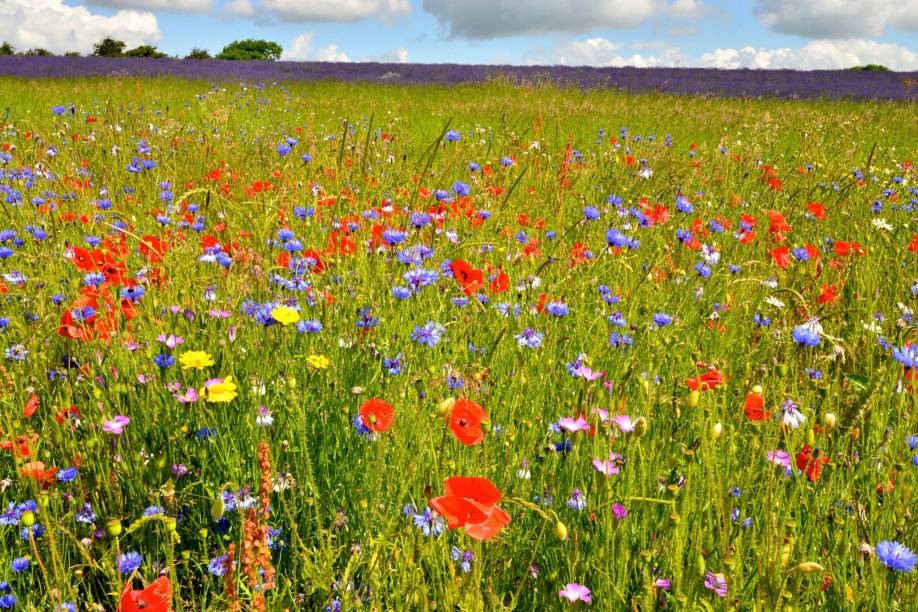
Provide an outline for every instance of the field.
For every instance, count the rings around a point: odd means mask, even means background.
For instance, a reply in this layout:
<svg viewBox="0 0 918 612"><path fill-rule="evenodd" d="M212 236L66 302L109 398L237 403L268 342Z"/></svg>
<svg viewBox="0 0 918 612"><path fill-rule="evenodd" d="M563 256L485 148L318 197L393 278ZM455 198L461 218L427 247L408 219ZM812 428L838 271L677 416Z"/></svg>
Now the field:
<svg viewBox="0 0 918 612"><path fill-rule="evenodd" d="M453 86L320 83L263 84L125 77L32 80L0 77L0 349L0 583L0 608L131 610L331 609L546 610L588 605L598 609L909 609L918 598L915 566L918 463L918 172L918 127L914 102L705 98L494 82Z"/></svg>

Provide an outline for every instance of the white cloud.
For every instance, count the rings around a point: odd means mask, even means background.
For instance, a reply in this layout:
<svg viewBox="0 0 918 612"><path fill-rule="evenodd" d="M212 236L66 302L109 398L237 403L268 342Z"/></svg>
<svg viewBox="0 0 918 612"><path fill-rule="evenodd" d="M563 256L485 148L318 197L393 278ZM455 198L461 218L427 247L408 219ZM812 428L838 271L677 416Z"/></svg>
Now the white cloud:
<svg viewBox="0 0 918 612"><path fill-rule="evenodd" d="M356 21L370 17L389 18L410 13L411 9L410 0L261 0L260 5L262 9L269 12L281 20L294 22L305 21L316 21L337 22Z"/></svg>
<svg viewBox="0 0 918 612"><path fill-rule="evenodd" d="M202 12L206 12L213 8L214 4L214 0L87 0L87 4L102 6L119 9L138 9L148 11Z"/></svg>
<svg viewBox="0 0 918 612"><path fill-rule="evenodd" d="M667 7L667 13L672 17L676 19L696 19L708 13L710 9L698 0L675 0Z"/></svg>
<svg viewBox="0 0 918 612"><path fill-rule="evenodd" d="M789 48L767 49L748 47L737 49L717 49L701 57L700 64L705 67L728 68L792 69L810 70L815 69L843 69L858 65L873 64L882 64L894 70L918 70L918 54L906 48L893 44L860 39L846 40L815 40L798 49Z"/></svg>
<svg viewBox="0 0 918 612"><path fill-rule="evenodd" d="M257 14L257 10L250 0L231 0L225 7L226 12L233 16L244 17L255 17Z"/></svg>
<svg viewBox="0 0 918 612"><path fill-rule="evenodd" d="M73 7L63 4L62 0L1 0L0 5L0 40L6 40L19 49L40 47L59 53L67 51L90 52L95 43L107 36L122 40L130 47L146 44L154 44L162 37L156 18L152 13L133 10L121 10L110 16L94 14L82 6Z"/></svg>
<svg viewBox="0 0 918 612"><path fill-rule="evenodd" d="M761 22L774 31L816 39L870 37L881 36L887 26L903 30L918 30L918 0L756 0L754 10Z"/></svg>
<svg viewBox="0 0 918 612"><path fill-rule="evenodd" d="M613 42L600 36L588 39L575 41L557 48L555 53L558 64L576 66L620 67L624 66L641 67L683 66L686 62L684 54L678 49L670 47L663 48L653 45L660 50L660 54L650 55L633 54L629 55L622 53L623 44Z"/></svg>
<svg viewBox="0 0 918 612"><path fill-rule="evenodd" d="M436 17L447 29L449 35L455 38L486 39L505 36L541 34L551 32L569 32L580 33L602 28L632 28L652 17L660 4L658 0L441 0L423 0L423 8Z"/></svg>
<svg viewBox="0 0 918 612"><path fill-rule="evenodd" d="M403 46L385 53L374 60L384 63L407 63L409 58L409 53L406 47Z"/></svg>
<svg viewBox="0 0 918 612"><path fill-rule="evenodd" d="M312 44L314 42L315 32L305 32L291 40L290 44L285 48L280 59L287 61L310 61L333 62L350 62L351 60L347 54L340 50L336 44L331 44L325 47L318 49L313 49Z"/></svg>

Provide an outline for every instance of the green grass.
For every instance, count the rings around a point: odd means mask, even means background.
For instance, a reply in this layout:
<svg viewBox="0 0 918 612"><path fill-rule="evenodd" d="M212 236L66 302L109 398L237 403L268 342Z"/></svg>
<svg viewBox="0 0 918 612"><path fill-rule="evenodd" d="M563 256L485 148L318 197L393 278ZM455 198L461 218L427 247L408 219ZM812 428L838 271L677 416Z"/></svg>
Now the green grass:
<svg viewBox="0 0 918 612"><path fill-rule="evenodd" d="M914 573L895 573L858 547L890 539L918 549L914 517L916 473L906 438L918 432L918 396L903 388L903 368L878 343L878 334L894 348L918 341L915 324L901 308L914 309L918 256L905 248L917 233L915 211L890 208L908 204L917 176L901 164L918 156L914 106L906 103L730 100L490 84L454 87L314 83L264 87L128 77L74 80L0 80L1 144L12 144L5 170L36 166L51 177L0 179L23 198L20 206L0 191L0 229L14 229L26 242L0 263L0 274L18 270L30 279L21 287L6 281L0 316L11 320L0 336L3 349L20 344L30 353L24 361L1 361L0 441L35 433L30 458L61 469L81 461L77 479L43 488L20 473L24 458L0 450L1 504L38 499L37 521L49 529L31 545L14 526L0 527L0 580L8 580L22 609L50 609L65 600L114 610L125 579L115 566L118 553L137 550L144 558L133 587L169 575L175 610L227 610L224 581L207 573L208 561L242 539L242 512L225 512L229 529L219 534L212 515L221 490L259 487L258 443L269 442L272 472L290 486L271 495L270 527L281 529L267 609L321 609L339 599L346 609L557 609L566 582L589 585L597 609L907 609L918 596ZM326 255L329 270L305 277L320 295L281 291L270 282L281 249L272 245L284 216L304 247L325 250L332 221L392 202L394 209L426 210L435 203L418 189L449 189L459 179L471 185L473 206L493 215L478 227L463 216L445 219L457 242L429 227L410 233L405 245L425 243L436 251L423 267L437 270L446 259L507 271L511 290L459 309L449 300L463 294L448 276L402 302L391 293L409 267L368 247L373 221L361 218L354 256ZM147 271L135 317L108 340L70 341L56 332L85 275L64 256L67 244L88 248L85 236L125 238L127 276ZM401 511L406 503L423 509L451 475L486 476L502 491L511 522L495 539L478 543L457 530L426 538ZM550 423L583 413L597 426L594 407L647 419L646 434L612 437L607 427L573 435L570 453L554 453ZM631 206L666 205L672 219L651 229L627 229L641 246L615 255L606 247L606 230L626 223L606 201L612 193ZM491 423L483 443L467 448L453 438L437 405L449 396L473 398L488 411ZM267 302L277 296L299 298L303 317L324 324L319 334L299 334L294 327L260 325L240 311L243 301ZM830 458L818 482L786 475L765 460L767 450L799 451L807 442ZM700 253L678 243L675 230L717 218L732 228L702 239L722 255L707 280L695 273ZM746 419L743 398L757 384L771 413L793 399L807 419L798 430ZM396 408L393 426L372 442L356 436L352 421L362 400L384 398ZM166 383L201 389L206 378L231 375L239 386L231 403L178 404ZM823 248L819 260L775 266L767 211L781 211L791 228L783 245ZM184 337L172 354L206 350L216 363L203 371L157 368L158 334ZM174 209L197 203L205 230L160 225L162 181L170 182ZM207 234L237 244L230 268L198 261ZM684 381L701 373L696 362L717 366L726 382L694 399ZM790 330L817 315L825 332L819 347L796 347ZM575 378L564 367L582 352L612 385ZM411 341L412 330L430 320L446 326L444 341L432 348ZM162 262L148 263L138 250L148 235L170 243ZM620 473L606 478L590 466L614 450L626 458ZM535 313L541 293L570 305L565 318ZM757 218L756 239L746 246L732 237L743 214ZM725 600L704 587L705 572L724 573L730 586ZM538 349L518 347L514 336L529 326L546 335ZM102 422L119 414L132 419L121 437L102 432ZM860 242L867 255L836 257L834 240ZM91 503L99 532L73 519L85 501ZM364 333L356 325L361 307L370 307L380 324ZM136 174L125 170L134 155L156 160L156 168ZM570 250L577 241L592 250L593 259L572 267ZM474 553L469 574L450 558L452 546ZM179 523L138 518L154 503ZM390 377L381 362L403 352L403 372ZM56 421L55 413L72 405L79 409L79 424ZM577 487L587 496L582 513L564 504ZM817 304L823 284L838 287L837 303ZM776 192L763 179L763 164L774 168L783 186ZM695 213L684 216L673 203L680 192L691 198ZM814 200L826 205L828 219L814 220L805 207ZM526 256L518 231L538 240L540 253ZM50 380L68 354L83 366ZM608 344L616 330L634 338L624 351ZM93 221L102 187L114 206ZM16 575L9 561L30 554L31 568ZM675 316L672 326L650 328L657 311ZM285 158L276 150L285 135L300 141ZM519 304L520 317L503 317L493 305ZM613 327L605 318L618 310L633 328ZM41 404L30 419L21 411L33 392ZM606 209L598 221L583 221L584 206ZM615 305L602 302L599 284L622 297ZM261 405L274 415L270 428L256 424ZM26 232L26 225L43 227L48 238L37 242ZM293 207L316 207L317 217L297 219ZM469 161L491 165L491 176L467 170ZM258 179L274 184L266 193L245 192ZM245 579L236 573L242 603L252 600ZM562 170L567 145L583 156ZM327 370L309 366L311 354L329 358ZM53 115L51 107L71 103L77 114ZM535 497L555 499L542 512L531 507ZM407 229L406 214L379 223ZM814 574L794 570L805 561L823 566ZM58 208L50 213L29 201L36 196ZM461 376L465 387L450 391L447 376ZM448 128L464 132L458 143L442 138ZM770 328L755 327L755 313L771 317ZM629 516L615 520L612 503L624 504ZM648 179L636 175L642 159L654 171ZM218 432L206 442L194 435L203 427ZM124 526L116 537L105 529L114 518ZM670 591L651 587L658 577L672 581ZM148 156L134 152L141 138L153 149ZM210 318L209 309L226 309L231 318ZM181 463L190 473L177 479L171 468ZM875 218L884 218L894 229L876 229ZM535 275L538 288L516 286ZM531 479L517 476L525 460ZM558 540L558 521L570 535Z"/></svg>

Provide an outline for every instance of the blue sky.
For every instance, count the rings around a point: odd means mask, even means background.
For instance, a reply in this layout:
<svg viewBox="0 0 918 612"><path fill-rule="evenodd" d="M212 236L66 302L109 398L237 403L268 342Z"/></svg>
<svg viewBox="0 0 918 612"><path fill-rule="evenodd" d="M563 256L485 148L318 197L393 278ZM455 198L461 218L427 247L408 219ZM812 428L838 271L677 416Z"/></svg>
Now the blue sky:
<svg viewBox="0 0 918 612"><path fill-rule="evenodd" d="M429 0L0 0L0 37L21 49L39 46L58 52L75 49L85 52L103 35L112 35L134 45L150 42L171 55L183 55L194 46L216 52L235 38L261 38L276 41L285 48L285 59L336 61L373 60L423 62L601 65L815 68L840 68L861 63L882 63L898 70L918 70L918 0Z"/></svg>

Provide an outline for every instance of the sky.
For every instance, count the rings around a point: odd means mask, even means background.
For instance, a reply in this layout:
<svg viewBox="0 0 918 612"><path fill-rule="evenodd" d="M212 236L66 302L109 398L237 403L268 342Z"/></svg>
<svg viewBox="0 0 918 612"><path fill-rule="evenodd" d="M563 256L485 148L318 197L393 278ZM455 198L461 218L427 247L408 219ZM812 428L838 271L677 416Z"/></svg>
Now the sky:
<svg viewBox="0 0 918 612"><path fill-rule="evenodd" d="M0 39L21 50L39 47L58 53L70 51L90 52L94 43L107 35L124 41L131 47L148 43L171 55L182 56L195 46L217 53L232 40L247 38L271 40L282 45L287 60L546 65L638 66L697 66L731 68L837 69L877 62L895 70L918 70L918 0L0 0Z"/></svg>

